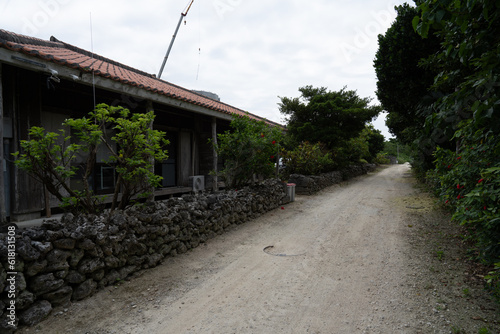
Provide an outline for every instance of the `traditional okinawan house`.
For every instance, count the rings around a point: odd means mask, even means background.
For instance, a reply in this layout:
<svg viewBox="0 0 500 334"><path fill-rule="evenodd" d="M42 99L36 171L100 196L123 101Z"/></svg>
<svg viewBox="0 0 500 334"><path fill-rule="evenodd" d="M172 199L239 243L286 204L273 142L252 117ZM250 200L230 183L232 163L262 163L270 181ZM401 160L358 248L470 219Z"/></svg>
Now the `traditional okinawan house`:
<svg viewBox="0 0 500 334"><path fill-rule="evenodd" d="M193 176L199 186L216 187L208 173L218 165L217 158L209 139L228 129L230 121L236 116L246 115L257 120L263 119L198 92L189 90L159 79L155 75L149 74L60 41L53 37L48 41L0 30L0 125L0 154L3 158L3 171L0 175L0 220L18 221L36 218L59 204L55 198L46 194L42 185L14 166L12 153L20 150L20 141L28 138L29 127L42 126L48 131L57 131L65 119L80 117L93 110L95 104L103 103L122 106L134 112L154 111L156 116L154 128L166 132L169 140L169 160L156 164L155 172L163 177L163 188L156 190L155 196L174 194L192 191ZM114 168L106 163L108 156L104 148L98 155L91 186L96 193L109 193L114 187L115 178ZM70 181L77 186L78 177Z"/></svg>

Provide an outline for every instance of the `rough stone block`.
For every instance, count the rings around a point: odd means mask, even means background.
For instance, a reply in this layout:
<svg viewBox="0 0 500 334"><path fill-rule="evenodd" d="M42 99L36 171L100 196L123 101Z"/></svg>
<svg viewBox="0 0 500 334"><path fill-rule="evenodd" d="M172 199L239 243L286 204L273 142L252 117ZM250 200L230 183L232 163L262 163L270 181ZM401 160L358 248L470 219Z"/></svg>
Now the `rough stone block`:
<svg viewBox="0 0 500 334"><path fill-rule="evenodd" d="M101 259L97 258L84 258L80 263L78 267L78 271L83 274L89 274L94 272L105 267L104 263Z"/></svg>
<svg viewBox="0 0 500 334"><path fill-rule="evenodd" d="M65 281L71 284L76 284L81 283L86 280L86 276L82 274L75 270L70 270L66 276L65 279Z"/></svg>
<svg viewBox="0 0 500 334"><path fill-rule="evenodd" d="M24 238L16 240L16 251L19 256L23 259L27 261L32 261L37 260L40 256L40 252L34 248L31 244L31 240L28 237L24 237Z"/></svg>
<svg viewBox="0 0 500 334"><path fill-rule="evenodd" d="M52 309L51 303L45 300L40 300L24 311L19 315L19 320L20 324L29 325L27 326L32 326L38 323L47 317L51 313Z"/></svg>
<svg viewBox="0 0 500 334"><path fill-rule="evenodd" d="M72 295L72 299L77 301L85 298L93 294L97 287L97 283L92 279L88 279L82 283L77 287L75 289Z"/></svg>
<svg viewBox="0 0 500 334"><path fill-rule="evenodd" d="M53 244L56 248L69 250L74 249L76 244L76 240L69 238L64 238L66 239L62 239L56 240L53 242Z"/></svg>
<svg viewBox="0 0 500 334"><path fill-rule="evenodd" d="M35 294L40 295L48 292L53 291L59 288L64 284L64 280L60 279L56 279L52 273L48 274L40 275L33 278L29 284L30 290L34 292Z"/></svg>
<svg viewBox="0 0 500 334"><path fill-rule="evenodd" d="M73 289L69 286L64 286L59 289L55 291L42 295L42 298L48 301L54 306L62 306L66 305L70 302L73 291Z"/></svg>
<svg viewBox="0 0 500 334"><path fill-rule="evenodd" d="M26 266L25 274L30 277L33 276L34 276L43 271L47 266L48 261L44 259L43 261L39 261L33 262L27 265Z"/></svg>

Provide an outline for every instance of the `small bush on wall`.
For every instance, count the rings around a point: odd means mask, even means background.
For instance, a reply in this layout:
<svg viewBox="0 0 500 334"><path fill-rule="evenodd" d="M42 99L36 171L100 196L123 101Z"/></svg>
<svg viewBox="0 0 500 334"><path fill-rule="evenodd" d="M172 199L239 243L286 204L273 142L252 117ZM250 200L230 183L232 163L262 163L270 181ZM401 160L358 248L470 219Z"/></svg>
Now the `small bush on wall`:
<svg viewBox="0 0 500 334"><path fill-rule="evenodd" d="M153 112L132 114L128 109L99 104L94 111L79 119L66 119L58 132L49 132L41 127L32 127L29 131L29 139L21 141L22 151L14 153L16 166L25 171L43 184L49 192L59 200L64 208L77 212L96 213L101 210L103 197L95 195L89 181L93 173L98 147L103 145L109 150L110 156L108 163L116 169L117 176L111 209L119 208L123 209L131 203L131 199L136 195L149 196L150 191L161 182L161 177L154 174L154 160L161 161L168 159L167 151L163 148L170 143L164 139L165 133L151 129L155 116ZM70 181L77 173L82 175L82 190L75 190L70 185ZM80 155L86 156L84 164L75 164ZM114 136L106 133L113 130ZM64 128L71 130L68 134Z"/></svg>

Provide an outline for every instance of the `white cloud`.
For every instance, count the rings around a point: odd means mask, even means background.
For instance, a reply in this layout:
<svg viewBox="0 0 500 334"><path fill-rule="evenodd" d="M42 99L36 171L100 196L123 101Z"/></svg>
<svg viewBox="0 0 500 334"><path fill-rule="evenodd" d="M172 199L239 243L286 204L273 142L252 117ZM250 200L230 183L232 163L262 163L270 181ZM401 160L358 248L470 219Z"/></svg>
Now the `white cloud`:
<svg viewBox="0 0 500 334"><path fill-rule="evenodd" d="M195 0L193 6L181 26L162 78L186 88L213 91L229 104L278 122L284 120L278 109L279 96L298 97L298 88L306 85L323 86L336 91L347 85L349 89L356 90L361 97L375 97L376 83L373 61L377 47L377 35L385 32L395 18L394 5L405 1L336 1L326 0L306 1ZM150 73L157 73L160 67L181 13L189 1L167 0L151 0L138 2L86 0L25 0L0 2L0 28L45 39L53 35L61 40L85 49L91 49L90 16L92 17L93 47L96 53ZM377 128L383 129L383 114L376 122Z"/></svg>

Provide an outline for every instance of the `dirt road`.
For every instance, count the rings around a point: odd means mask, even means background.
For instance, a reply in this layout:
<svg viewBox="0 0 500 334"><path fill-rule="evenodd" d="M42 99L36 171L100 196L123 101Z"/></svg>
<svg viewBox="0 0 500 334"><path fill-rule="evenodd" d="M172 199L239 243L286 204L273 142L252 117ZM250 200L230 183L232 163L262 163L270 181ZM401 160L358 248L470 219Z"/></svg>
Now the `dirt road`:
<svg viewBox="0 0 500 334"><path fill-rule="evenodd" d="M397 165L325 190L314 196L297 196L295 202L273 211L260 218L240 226L181 256L166 259L161 266L140 273L132 279L116 286L107 288L91 298L56 311L51 317L34 328L22 332L31 333L248 333L449 333L451 323L418 300L420 294L415 274L423 261L413 262L411 245L405 236L409 228L408 211L426 210L430 205L410 201L418 192L410 182L409 165ZM426 303L433 304L431 286Z"/></svg>

